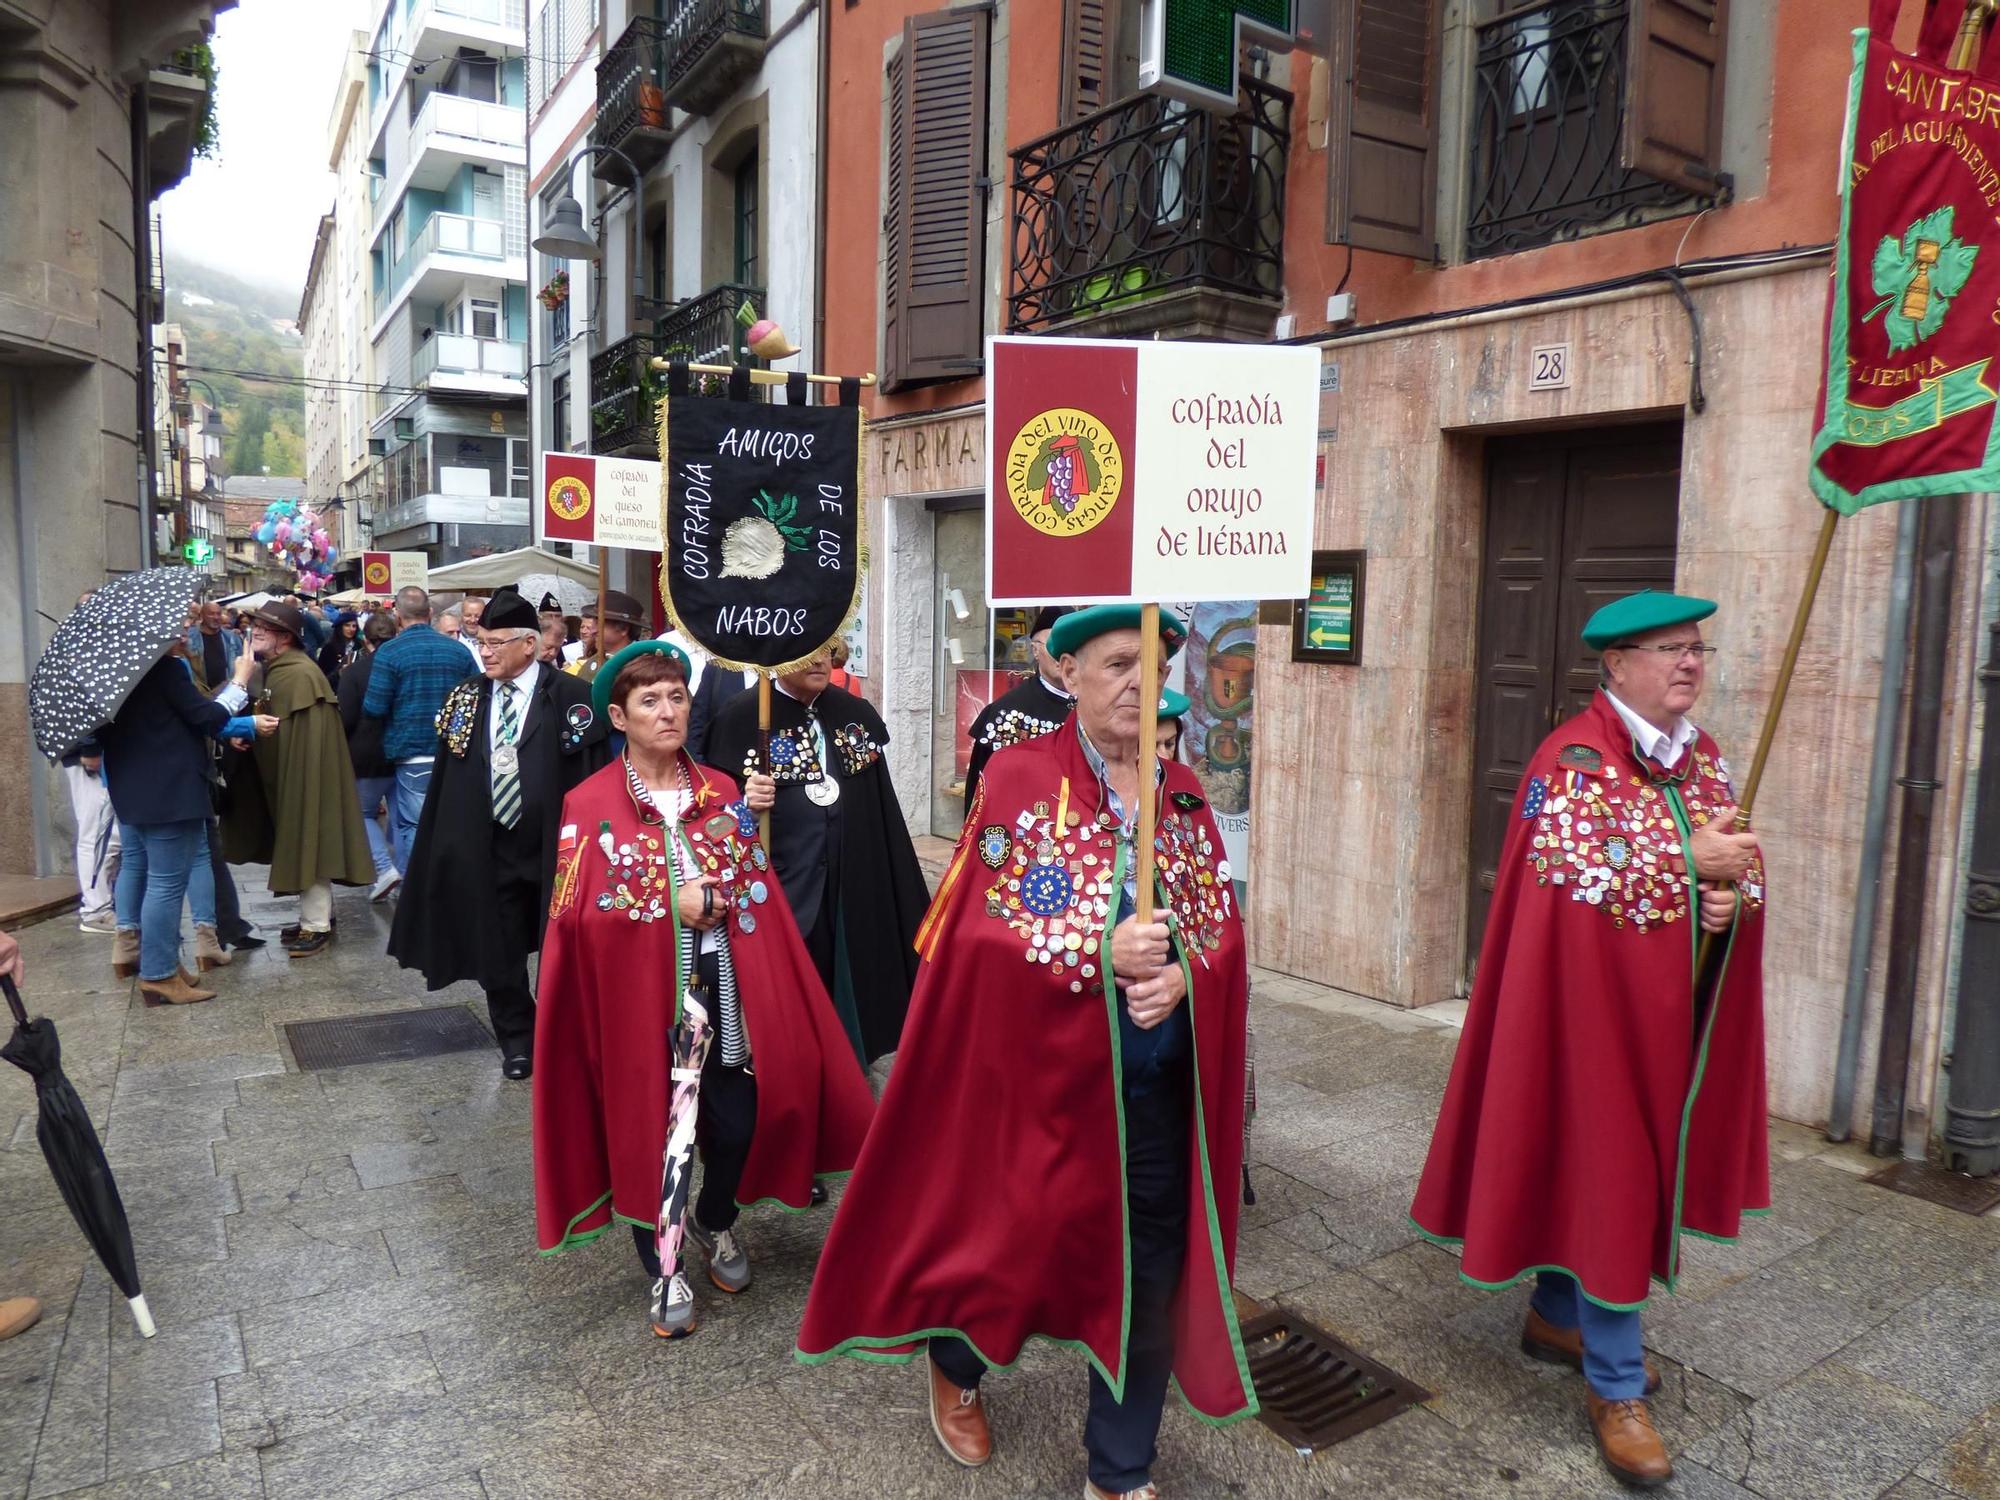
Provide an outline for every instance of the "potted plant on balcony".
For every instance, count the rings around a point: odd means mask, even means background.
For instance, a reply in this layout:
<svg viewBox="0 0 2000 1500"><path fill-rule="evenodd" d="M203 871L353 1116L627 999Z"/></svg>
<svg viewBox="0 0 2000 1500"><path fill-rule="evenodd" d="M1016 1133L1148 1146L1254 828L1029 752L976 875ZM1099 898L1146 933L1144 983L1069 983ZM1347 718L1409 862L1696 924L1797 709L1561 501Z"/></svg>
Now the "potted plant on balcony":
<svg viewBox="0 0 2000 1500"><path fill-rule="evenodd" d="M567 303L570 291L569 277L567 271L558 271L537 294L538 300L545 309L554 311Z"/></svg>
<svg viewBox="0 0 2000 1500"><path fill-rule="evenodd" d="M667 107L662 86L650 80L642 80L638 87L638 123L643 128L663 130L667 123Z"/></svg>

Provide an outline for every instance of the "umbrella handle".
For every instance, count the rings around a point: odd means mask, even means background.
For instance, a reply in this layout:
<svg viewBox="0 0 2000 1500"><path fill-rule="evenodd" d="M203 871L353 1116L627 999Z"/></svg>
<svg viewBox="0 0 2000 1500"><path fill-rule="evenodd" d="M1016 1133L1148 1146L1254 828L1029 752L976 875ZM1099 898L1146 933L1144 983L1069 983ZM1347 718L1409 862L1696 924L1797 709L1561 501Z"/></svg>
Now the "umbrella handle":
<svg viewBox="0 0 2000 1500"><path fill-rule="evenodd" d="M17 1025L25 1027L29 1024L29 1019L17 988L11 976L0 975L0 988L4 988L5 995L10 1009Z"/></svg>

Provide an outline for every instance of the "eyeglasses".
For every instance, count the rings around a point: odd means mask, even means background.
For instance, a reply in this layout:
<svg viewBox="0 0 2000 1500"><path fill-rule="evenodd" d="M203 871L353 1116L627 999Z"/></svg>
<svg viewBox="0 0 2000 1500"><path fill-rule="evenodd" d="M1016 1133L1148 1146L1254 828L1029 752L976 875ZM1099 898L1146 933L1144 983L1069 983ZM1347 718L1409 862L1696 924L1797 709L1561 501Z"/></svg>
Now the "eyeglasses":
<svg viewBox="0 0 2000 1500"><path fill-rule="evenodd" d="M1642 645L1626 642L1605 649L1652 652L1676 662L1691 654L1696 656L1705 662L1717 654L1719 647L1698 641L1665 643L1654 645Z"/></svg>
<svg viewBox="0 0 2000 1500"><path fill-rule="evenodd" d="M496 653L505 647L524 641L540 641L540 632L516 632L503 637L499 636L482 637L476 641L476 649L483 654Z"/></svg>

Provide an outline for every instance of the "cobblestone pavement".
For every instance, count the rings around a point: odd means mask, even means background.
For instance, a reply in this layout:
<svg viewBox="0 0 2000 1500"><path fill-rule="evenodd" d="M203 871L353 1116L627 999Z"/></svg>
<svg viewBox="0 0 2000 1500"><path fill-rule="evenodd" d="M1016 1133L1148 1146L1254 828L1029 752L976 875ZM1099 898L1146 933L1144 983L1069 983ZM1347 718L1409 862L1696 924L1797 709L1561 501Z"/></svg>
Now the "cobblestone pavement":
<svg viewBox="0 0 2000 1500"><path fill-rule="evenodd" d="M30 1005L58 1019L70 1070L101 1127L126 1196L159 1337L144 1343L60 1206L33 1140L29 1085L0 1068L0 1295L29 1291L46 1304L40 1326L0 1346L0 1495L267 1497L277 1500L595 1496L1065 1497L1081 1494L1084 1373L1074 1357L1042 1351L988 1386L998 1456L976 1475L947 1464L928 1430L917 1372L851 1364L800 1370L790 1348L827 1214L750 1213L742 1226L758 1281L741 1299L707 1296L700 1333L670 1347L644 1324L645 1284L626 1243L607 1240L553 1260L533 1255L528 1089L501 1080L494 1053L303 1074L292 1064L279 1023L477 997L461 988L433 998L381 956L387 912L343 891L340 940L328 955L291 965L274 946L238 959L213 1004L148 1010L109 976L108 942L59 919L26 931ZM1431 1402L1305 1463L1255 1422L1211 1431L1171 1404L1157 1476L1169 1497L1583 1497L1619 1493L1596 1464L1576 1375L1531 1364L1515 1348L1525 1293L1481 1294L1456 1281L1450 1253L1417 1240L1403 1217L1456 1040L1446 1007L1414 1016L1273 975L1256 983L1263 1110L1237 1280L1244 1294L1286 1303L1436 1393ZM1773 1130L1776 1212L1732 1248L1695 1241L1682 1296L1662 1299L1647 1325L1667 1378L1654 1410L1680 1464L1672 1494L1699 1499L2000 1498L2000 1221L1972 1219L1863 1184L1868 1159L1781 1125ZM267 932L286 919L277 904L245 892Z"/></svg>

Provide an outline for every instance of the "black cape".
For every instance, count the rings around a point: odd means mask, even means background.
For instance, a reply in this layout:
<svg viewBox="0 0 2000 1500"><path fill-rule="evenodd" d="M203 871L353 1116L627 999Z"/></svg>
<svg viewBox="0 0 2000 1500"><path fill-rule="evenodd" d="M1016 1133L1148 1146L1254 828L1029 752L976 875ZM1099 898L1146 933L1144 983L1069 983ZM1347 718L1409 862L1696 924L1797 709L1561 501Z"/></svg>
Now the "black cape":
<svg viewBox="0 0 2000 1500"><path fill-rule="evenodd" d="M773 867L842 1021L864 1064L896 1050L918 964L913 942L930 899L883 755L890 736L877 711L866 700L838 688L826 687L812 706L826 740L828 767L817 764L806 707L774 686L772 695L773 773L780 782L770 824ZM740 780L759 743L758 694L745 691L726 701L717 712L706 743L707 764ZM840 798L827 808L814 804L805 788L827 774L840 786Z"/></svg>
<svg viewBox="0 0 2000 1500"><path fill-rule="evenodd" d="M539 832L539 902L532 932L500 931L502 904L492 899L495 880L506 875L496 851L492 813L489 717L493 685L484 675L463 681L448 694L439 715L440 735L433 772L399 896L387 950L404 967L420 970L431 990L465 979L489 988L516 980L523 953L538 951L551 897L563 798L572 788L609 762L608 721L593 714L588 684L544 666L518 747L523 806L519 827Z"/></svg>
<svg viewBox="0 0 2000 1500"><path fill-rule="evenodd" d="M965 807L972 808L978 783L991 756L998 751L1052 732L1068 719L1074 704L1068 696L1051 691L1038 672L1031 672L1028 677L986 706L975 719L970 729L971 750L965 787Z"/></svg>

